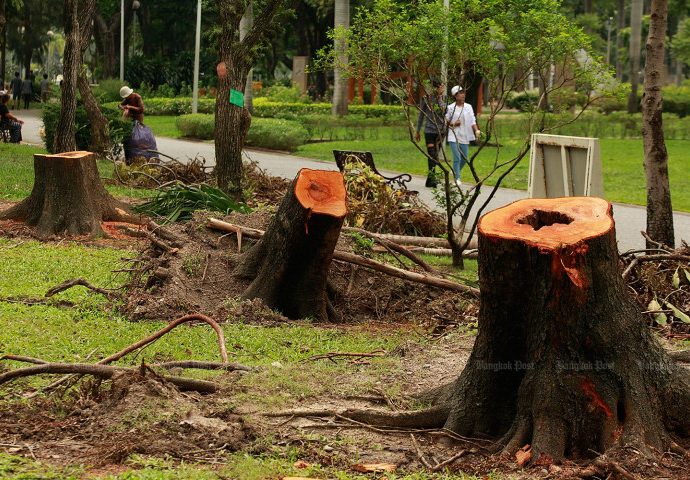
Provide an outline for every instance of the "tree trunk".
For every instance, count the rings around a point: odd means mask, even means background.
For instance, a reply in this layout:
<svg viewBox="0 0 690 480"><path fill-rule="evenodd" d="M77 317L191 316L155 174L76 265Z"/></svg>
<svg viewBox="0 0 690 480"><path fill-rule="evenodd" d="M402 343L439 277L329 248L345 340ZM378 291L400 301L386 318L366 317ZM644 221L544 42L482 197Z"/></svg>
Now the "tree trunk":
<svg viewBox="0 0 690 480"><path fill-rule="evenodd" d="M335 316L327 298L327 275L334 251L346 213L346 194L342 174L338 172L302 169L293 182L262 239L244 255L234 273L239 277L253 278L253 282L243 294L244 298L261 298L268 307L276 309L291 319L314 318L321 321L334 320Z"/></svg>
<svg viewBox="0 0 690 480"><path fill-rule="evenodd" d="M335 43L336 58L336 62L334 70L334 85L332 109L333 115L342 116L348 114L348 83L343 71L348 61L347 46L343 40L337 39ZM334 27L340 27L349 28L350 22L350 0L335 0L335 6Z"/></svg>
<svg viewBox="0 0 690 480"><path fill-rule="evenodd" d="M666 0L652 0L649 34L646 45L645 86L642 104L644 157L647 192L647 233L651 239L673 247L675 242L672 207L668 171L668 155L664 139L662 110L663 100L662 95L664 60L664 42L667 23L668 5ZM647 248L654 248L652 244L647 240Z"/></svg>
<svg viewBox="0 0 690 480"><path fill-rule="evenodd" d="M91 136L91 143L89 146L90 151L101 155L105 155L109 149L110 145L109 128L107 119L102 113L98 104L90 88L89 83L84 70L79 68L77 82L82 101L88 117ZM96 6L96 0L85 0L80 12L81 17L85 20L80 32L80 57L82 58L91 40L93 20Z"/></svg>
<svg viewBox="0 0 690 480"><path fill-rule="evenodd" d="M448 417L435 423L463 436L499 438L499 445L510 454L527 444L531 445L533 463L549 464L565 457L582 458L625 444L649 452L648 446L663 451L672 444L669 432L686 436L690 434L690 373L675 365L648 329L636 303L631 299L618 269L618 258L611 204L601 199L590 197L522 200L484 215L478 227L481 304L478 321L479 333L467 366L452 386L436 396L447 407Z"/></svg>
<svg viewBox="0 0 690 480"><path fill-rule="evenodd" d="M632 0L631 13L630 55L630 74L631 92L628 101L628 113L637 113L639 107L637 95L639 80L639 75L641 51L641 40L642 18L643 8L644 4L643 0Z"/></svg>
<svg viewBox="0 0 690 480"><path fill-rule="evenodd" d="M625 0L618 0L617 7L617 19L616 42L616 77L619 82L623 82L623 73L624 69L623 62L623 58L620 54L623 47L623 31L626 25L625 4Z"/></svg>
<svg viewBox="0 0 690 480"><path fill-rule="evenodd" d="M6 42L7 34L6 24L7 26L6 17L6 0L0 0L0 41L1 45L0 56L0 89L5 89L6 67Z"/></svg>
<svg viewBox="0 0 690 480"><path fill-rule="evenodd" d="M63 12L65 35L65 45L63 57L63 81L61 97L61 107L55 134L53 146L53 153L67 152L76 150L75 125L77 102L77 79L81 64L81 48L80 27L78 17L78 0L64 0L64 8Z"/></svg>
<svg viewBox="0 0 690 480"><path fill-rule="evenodd" d="M254 20L253 7L253 0L250 0L246 10L240 22L240 40L244 39L253 25ZM246 78L245 86L243 90L245 107L251 115L253 112L253 69L250 68Z"/></svg>
<svg viewBox="0 0 690 480"><path fill-rule="evenodd" d="M95 25L98 27L97 30L102 50L103 70L103 78L114 78L116 75L116 37L114 32L119 26L119 9L111 25L108 25L100 13L95 14Z"/></svg>
<svg viewBox="0 0 690 480"><path fill-rule="evenodd" d="M34 154L34 185L30 196L10 209L0 213L0 219L13 219L25 221L28 225L36 226L38 235L43 238L55 235L102 235L101 221L111 221L124 220L137 223L136 219L127 213L127 206L111 197L101 183L94 155L90 152L78 151L51 155Z"/></svg>

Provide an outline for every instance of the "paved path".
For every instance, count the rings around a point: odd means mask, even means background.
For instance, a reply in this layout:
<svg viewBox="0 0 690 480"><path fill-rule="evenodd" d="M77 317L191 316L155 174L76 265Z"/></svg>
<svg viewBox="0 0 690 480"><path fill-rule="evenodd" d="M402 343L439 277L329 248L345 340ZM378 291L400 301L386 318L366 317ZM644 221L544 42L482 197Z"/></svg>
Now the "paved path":
<svg viewBox="0 0 690 480"><path fill-rule="evenodd" d="M266 169L270 174L292 179L301 168L336 169L335 162L326 162L273 152L253 150L245 150L245 156L257 161L261 168ZM614 218L616 222L617 240L621 251L644 247L644 240L639 232L646 229L646 207L626 204L614 203ZM214 165L215 156L213 143L159 137L157 140L159 151L180 159L193 158L198 155L206 159L209 166ZM42 126L38 111L17 111L16 115L25 121L23 132L24 140L29 143L42 143L38 132ZM522 198L526 198L526 191L500 188L485 210L488 211ZM676 244L680 245L681 237L690 243L690 214L677 211L674 215L674 222L676 237ZM422 201L434 209L439 209L434 200L430 189L424 187L425 177L413 176L408 188L418 191ZM491 189L485 188L479 203L489 193ZM383 171L387 175L396 173Z"/></svg>

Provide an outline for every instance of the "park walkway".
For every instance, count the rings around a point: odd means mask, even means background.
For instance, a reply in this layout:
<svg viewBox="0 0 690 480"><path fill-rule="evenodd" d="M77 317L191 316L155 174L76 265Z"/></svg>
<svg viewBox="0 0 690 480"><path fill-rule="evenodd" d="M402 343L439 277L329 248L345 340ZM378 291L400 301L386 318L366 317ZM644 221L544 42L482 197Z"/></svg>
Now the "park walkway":
<svg viewBox="0 0 690 480"><path fill-rule="evenodd" d="M274 152L254 150L245 150L246 157L257 162L261 168L273 175L293 179L301 168L324 169L336 170L335 162L327 162ZM646 229L646 209L642 206L614 203L613 208L619 250L624 251L631 249L644 248L644 240L639 232ZM206 164L210 166L214 165L215 152L213 143L158 137L157 142L159 151L181 160L200 156L206 158ZM42 126L39 111L19 111L15 114L25 121L23 132L25 142L42 144L39 131ZM512 202L526 197L526 191L500 188L491 200L484 213ZM413 175L408 188L419 192L420 199L427 205L436 210L440 210L433 197L431 190L423 186L427 178ZM676 244L680 246L681 238L690 242L690 214L682 212L674 212ZM480 205L492 189L488 187L483 190L478 206ZM394 175L400 172L382 171L387 175ZM426 161L420 158L420 162Z"/></svg>

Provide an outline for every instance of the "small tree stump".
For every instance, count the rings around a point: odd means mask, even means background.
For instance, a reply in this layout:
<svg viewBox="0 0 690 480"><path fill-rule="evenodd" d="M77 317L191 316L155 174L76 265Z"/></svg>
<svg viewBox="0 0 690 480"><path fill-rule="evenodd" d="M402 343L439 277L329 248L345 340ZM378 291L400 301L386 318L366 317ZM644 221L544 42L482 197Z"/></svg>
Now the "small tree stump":
<svg viewBox="0 0 690 480"><path fill-rule="evenodd" d="M341 172L302 169L292 183L277 212L260 241L242 257L234 272L239 277L253 278L253 282L243 294L244 299L261 298L268 307L276 309L291 319L311 317L320 320L334 319L335 315L329 303L326 290L328 271L344 219L347 213L344 181Z"/></svg>
<svg viewBox="0 0 690 480"><path fill-rule="evenodd" d="M481 293L478 336L467 366L443 400L450 409L444 427L470 437L493 437L511 455L529 443L533 463L546 464L562 459L590 457L618 446L630 445L643 451L663 451L674 445L671 434L690 435L690 373L674 364L651 333L620 275L611 205L602 199L592 198L526 199L486 214L479 223L479 270Z"/></svg>
<svg viewBox="0 0 690 480"><path fill-rule="evenodd" d="M74 151L65 153L42 155L34 154L34 185L30 196L10 209L0 213L0 219L12 219L25 221L28 225L35 226L39 237L48 237L54 235L103 235L101 221L128 221L137 223L137 219L127 213L127 205L113 198L105 189L100 179L94 154L84 151Z"/></svg>

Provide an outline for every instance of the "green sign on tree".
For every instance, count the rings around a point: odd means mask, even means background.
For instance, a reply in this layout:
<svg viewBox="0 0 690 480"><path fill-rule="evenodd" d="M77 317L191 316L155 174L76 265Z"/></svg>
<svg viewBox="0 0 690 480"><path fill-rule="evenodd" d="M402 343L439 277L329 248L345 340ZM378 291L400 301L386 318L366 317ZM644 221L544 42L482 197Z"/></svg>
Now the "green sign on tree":
<svg viewBox="0 0 690 480"><path fill-rule="evenodd" d="M244 93L234 89L231 89L230 94L230 103L239 107L244 107Z"/></svg>

